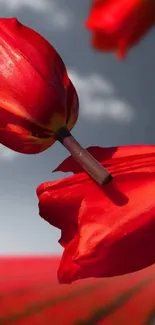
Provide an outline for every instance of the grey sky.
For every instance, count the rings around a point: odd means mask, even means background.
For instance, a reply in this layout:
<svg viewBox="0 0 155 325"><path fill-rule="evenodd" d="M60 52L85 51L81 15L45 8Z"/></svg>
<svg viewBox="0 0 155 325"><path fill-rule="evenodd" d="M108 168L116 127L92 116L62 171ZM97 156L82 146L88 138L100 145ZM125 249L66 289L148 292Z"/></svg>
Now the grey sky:
<svg viewBox="0 0 155 325"><path fill-rule="evenodd" d="M90 0L81 1L77 0L34 0L0 0L0 8L1 16L17 17L22 22L37 30L53 44L62 57L68 69L73 81L79 92L80 104L80 117L73 133L83 146L99 145L106 146L134 143L155 143L155 133L154 121L155 115L155 88L154 84L155 66L155 44L154 40L155 34L153 29L141 44L130 52L127 59L121 63L115 59L114 55L106 55L95 52L89 46L89 35L83 27L83 22L88 12ZM1 146L0 151L0 163L1 179L0 194L1 198L0 231L0 254L58 253L62 250L57 242L60 232L50 226L38 216L37 199L35 193L36 186L41 182L65 176L60 173L53 175L52 171L68 154L58 143L41 155L27 156L14 153Z"/></svg>

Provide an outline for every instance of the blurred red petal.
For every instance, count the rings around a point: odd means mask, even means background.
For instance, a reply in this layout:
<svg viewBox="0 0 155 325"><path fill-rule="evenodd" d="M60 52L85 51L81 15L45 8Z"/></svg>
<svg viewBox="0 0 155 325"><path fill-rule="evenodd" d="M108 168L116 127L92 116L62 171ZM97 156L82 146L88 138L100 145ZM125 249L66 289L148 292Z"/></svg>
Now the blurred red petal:
<svg viewBox="0 0 155 325"><path fill-rule="evenodd" d="M155 205L154 201L155 187L155 146L140 146L137 145L133 146L122 146L114 148L89 148L89 150L109 171L114 179L110 183L100 187L84 172L79 173L81 170L70 156L57 170L74 171L76 174L57 181L49 182L40 185L37 191L39 202L40 215L51 224L61 229L62 235L60 242L64 248L64 252L60 265L58 274L60 282L69 283L80 278L92 277L106 277L124 274L136 271L155 263L155 253L152 249L155 245Z"/></svg>
<svg viewBox="0 0 155 325"><path fill-rule="evenodd" d="M86 28L88 28L92 34L92 44L94 48L101 51L105 51L116 52L119 58L123 58L128 50L129 49L139 42L154 25L155 23L155 6L154 1L150 0L94 0L91 8L89 16L85 23Z"/></svg>

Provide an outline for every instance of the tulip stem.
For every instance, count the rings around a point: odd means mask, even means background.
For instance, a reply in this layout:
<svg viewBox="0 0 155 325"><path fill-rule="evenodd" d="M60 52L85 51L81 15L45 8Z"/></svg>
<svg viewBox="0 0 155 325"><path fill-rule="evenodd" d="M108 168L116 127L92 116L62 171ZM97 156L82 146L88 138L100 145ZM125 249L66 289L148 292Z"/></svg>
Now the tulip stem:
<svg viewBox="0 0 155 325"><path fill-rule="evenodd" d="M104 184L109 183L112 178L110 173L90 154L87 150L81 147L81 146L71 134L70 131L65 128L60 128L56 134L56 139L69 151L72 156L91 177L93 179L100 185L102 186Z"/></svg>

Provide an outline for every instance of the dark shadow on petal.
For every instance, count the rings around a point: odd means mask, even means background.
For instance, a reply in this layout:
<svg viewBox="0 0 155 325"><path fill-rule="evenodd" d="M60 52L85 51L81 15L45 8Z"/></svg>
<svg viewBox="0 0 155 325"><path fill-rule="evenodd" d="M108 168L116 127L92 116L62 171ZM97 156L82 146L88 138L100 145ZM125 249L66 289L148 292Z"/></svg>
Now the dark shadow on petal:
<svg viewBox="0 0 155 325"><path fill-rule="evenodd" d="M116 186L116 185L113 184L111 180L111 183L107 184L108 185L103 185L103 189L105 194L112 200L115 205L119 206L123 206L127 204L129 200L129 198L119 190Z"/></svg>
<svg viewBox="0 0 155 325"><path fill-rule="evenodd" d="M105 194L112 200L115 205L120 206L126 205L128 203L129 199L125 194L121 192L113 182L112 180L109 184L103 185L103 187L102 187ZM115 176L115 180L119 180L117 179L120 178L124 181L122 182L128 182L132 181L132 179L142 182L142 181L147 179L151 181L152 177L154 177L155 175L155 173L151 172L136 172L138 173L132 172L134 173L122 174L119 176Z"/></svg>
<svg viewBox="0 0 155 325"><path fill-rule="evenodd" d="M155 310L152 310L150 316L149 314L148 318L144 324L145 325L155 325Z"/></svg>

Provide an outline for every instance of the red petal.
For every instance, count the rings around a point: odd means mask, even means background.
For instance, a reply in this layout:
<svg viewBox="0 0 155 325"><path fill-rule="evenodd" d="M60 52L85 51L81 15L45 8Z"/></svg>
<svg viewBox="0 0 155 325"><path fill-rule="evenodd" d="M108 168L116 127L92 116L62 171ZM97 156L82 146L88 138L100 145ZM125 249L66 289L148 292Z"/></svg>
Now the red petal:
<svg viewBox="0 0 155 325"><path fill-rule="evenodd" d="M86 26L90 29L103 30L103 31L108 33L115 34L119 32L122 27L122 26L126 20L134 14L136 10L137 10L143 6L144 2L148 1L138 0L94 0L88 20L86 22ZM130 27L132 28L132 24Z"/></svg>
<svg viewBox="0 0 155 325"><path fill-rule="evenodd" d="M102 262L102 276L112 276L132 272L145 267L155 262L155 255L151 248L155 246L155 206L154 202L155 188L155 174L152 173L149 179L149 175L140 179L132 176L129 182L124 182L123 179L119 181L119 179L115 181L120 191L124 193L129 199L128 203L121 206L115 206L105 194L95 191L94 194L98 199L93 201L93 193L91 197L87 197L79 212L79 232L80 238L77 252L74 261L82 267L87 267L99 262ZM108 184L109 192L113 184ZM97 276L97 270L95 275L93 276Z"/></svg>
<svg viewBox="0 0 155 325"><path fill-rule="evenodd" d="M155 23L155 5L154 1L146 0L94 0L89 16L85 24L88 29L93 33L92 42L93 47L99 50L108 51L116 51L119 58L123 58L126 54L127 50L137 43L150 29Z"/></svg>
<svg viewBox="0 0 155 325"><path fill-rule="evenodd" d="M85 190L87 187L87 181L90 182L92 181L86 175L81 174L81 183L80 180L79 175L75 176L67 177L66 179L50 182L44 183L38 186L37 190L37 195L39 199L39 212L40 216L50 223L52 225L62 230L62 235L60 241L59 241L62 246L64 246L76 235L78 227L78 212L81 202L83 199ZM82 192L81 190L81 184L84 184Z"/></svg>
<svg viewBox="0 0 155 325"><path fill-rule="evenodd" d="M124 274L136 271L155 263L155 256L154 252L151 248L155 246L155 207L154 202L155 174L154 179L149 183L147 178L139 183L139 187L136 180L130 183L130 187L122 182L119 187L124 188L124 192L130 197L129 204L117 208L103 192L99 200L99 192L95 191L93 196L86 199L81 206L79 213L79 236L74 238L65 248L58 273L60 283L70 283L80 278L93 277L106 277ZM93 200L96 196L98 200Z"/></svg>
<svg viewBox="0 0 155 325"><path fill-rule="evenodd" d="M113 154L117 149L116 147L109 148L105 148L96 146L95 147L91 147L87 148L87 150L96 160L100 161L100 162L111 158ZM77 173L83 172L83 170L81 166L71 157L73 156L70 156L64 160L53 172L58 172L56 171L65 172L72 172L76 174Z"/></svg>
<svg viewBox="0 0 155 325"><path fill-rule="evenodd" d="M72 129L77 121L78 117L79 109L79 102L77 94L74 86L70 80L69 79L69 83L67 91L67 114L66 121L67 127L70 131Z"/></svg>
<svg viewBox="0 0 155 325"><path fill-rule="evenodd" d="M38 194L40 202L40 214L52 224L62 230L62 236L61 243L65 248L59 271L59 279L61 283L69 283L80 278L90 277L111 276L132 272L148 266L155 262L155 257L154 250L151 248L155 246L155 206L154 202L155 188L155 146L125 146L114 148L90 148L96 150L96 154L100 153L99 159L106 163L113 176L113 181L102 188L95 183L84 173L79 173L55 182L45 183L38 188Z"/></svg>
<svg viewBox="0 0 155 325"><path fill-rule="evenodd" d="M129 159L131 159L135 158L140 155L142 159L144 155L149 154L151 155L155 153L155 145L135 145L133 146L124 146L107 148L99 147L91 147L87 148L88 151L92 156L106 167L110 166L110 165L114 164L115 160L116 158L116 160L121 159L125 164L125 159L131 158ZM71 157L73 156L70 156L64 160L53 172L59 171L60 172L68 172L79 173L83 172L83 170L81 166Z"/></svg>

